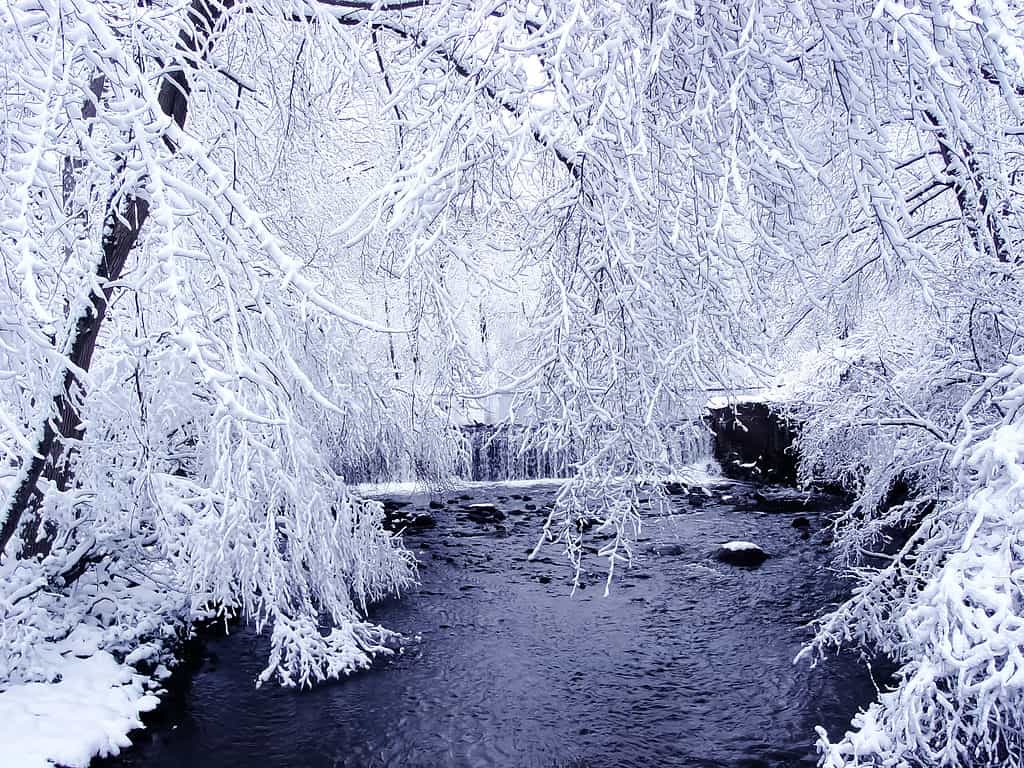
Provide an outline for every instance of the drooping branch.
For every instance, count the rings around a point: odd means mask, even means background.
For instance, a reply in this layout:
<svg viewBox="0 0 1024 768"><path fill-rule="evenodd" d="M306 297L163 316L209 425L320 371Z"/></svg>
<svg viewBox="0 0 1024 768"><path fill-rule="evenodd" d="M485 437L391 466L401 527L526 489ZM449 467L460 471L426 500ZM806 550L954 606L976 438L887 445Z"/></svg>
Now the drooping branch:
<svg viewBox="0 0 1024 768"><path fill-rule="evenodd" d="M61 491L73 485L67 446L83 439L84 429L79 411L84 387L80 374L89 371L100 331L116 284L150 214L150 201L133 193L121 198L114 194L108 206L99 257L89 284L102 286L89 296L79 317L71 318L63 350L63 363L54 374L54 395L40 415L35 433L34 452L22 464L14 491L8 498L0 529L0 554L19 530L26 525L22 554L31 555L47 551L53 531L39 532L40 510L44 493L39 482L44 479L55 483ZM206 60L214 41L214 33L226 12L235 5L234 0L192 0L186 11L186 22L178 38L174 59L165 63L157 98L160 111L180 127L184 125L190 107L191 83L186 69ZM457 55L438 42L429 40L402 24L402 12L429 4L416 0L379 4L317 0L318 4L340 11L335 21L346 26L365 25L409 41L451 65L454 71L469 81L480 79ZM540 127L529 125L533 138L541 145L549 148L574 179L581 178L581 166ZM494 104L516 118L525 119L524 108L502 96L492 84L482 84L481 90ZM167 134L162 139L171 152L178 150ZM114 161L114 167L125 168L127 157ZM382 19L381 15L390 13L394 18Z"/></svg>
<svg viewBox="0 0 1024 768"><path fill-rule="evenodd" d="M384 10L400 10L399 6L419 7L429 5L425 2L412 4L403 3L368 6L357 2L348 3L335 0L318 0L323 5L347 11L334 15L335 22L348 26L367 25L376 31L385 31L437 57L452 67L454 71L468 81L481 81L480 73L474 73L460 57L441 42L430 39L403 24L400 19L382 19L379 14ZM566 147L562 146L541 127L530 124L529 129L534 140L541 146L551 150L559 162L568 172L573 179L579 181L582 177L582 165ZM488 100L512 117L520 120L525 119L524 108L503 96L494 85L487 82L480 85L481 90Z"/></svg>

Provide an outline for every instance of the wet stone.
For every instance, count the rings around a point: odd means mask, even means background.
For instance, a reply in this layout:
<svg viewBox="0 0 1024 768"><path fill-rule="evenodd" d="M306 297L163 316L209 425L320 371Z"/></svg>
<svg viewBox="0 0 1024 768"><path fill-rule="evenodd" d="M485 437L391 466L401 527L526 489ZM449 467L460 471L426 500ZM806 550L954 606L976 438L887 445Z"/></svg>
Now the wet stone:
<svg viewBox="0 0 1024 768"><path fill-rule="evenodd" d="M798 491L779 489L763 489L754 492L750 498L760 511L780 513L804 511L825 504L833 502L832 498L819 493L806 493Z"/></svg>
<svg viewBox="0 0 1024 768"><path fill-rule="evenodd" d="M495 523L504 521L506 518L506 514L493 504L482 503L478 504L472 504L464 508L464 512L467 517L475 522L482 523Z"/></svg>
<svg viewBox="0 0 1024 768"><path fill-rule="evenodd" d="M657 555L665 557L676 557L684 554L684 550L682 546L676 543L667 542L669 543L660 543L655 545L650 549Z"/></svg>
<svg viewBox="0 0 1024 768"><path fill-rule="evenodd" d="M731 542L720 546L716 552L716 557L719 561L732 565L751 568L761 565L770 556L758 546L745 542Z"/></svg>
<svg viewBox="0 0 1024 768"><path fill-rule="evenodd" d="M385 512L384 527L391 532L406 531L417 531L430 529L436 526L436 520L430 513L424 510L412 509L407 509L408 503L403 503L391 506L385 505Z"/></svg>
<svg viewBox="0 0 1024 768"><path fill-rule="evenodd" d="M710 497L703 489L697 488L689 490L687 494L687 500L691 505L698 506L702 506L707 503Z"/></svg>
<svg viewBox="0 0 1024 768"><path fill-rule="evenodd" d="M409 506L412 502L408 501L403 501L388 499L383 499L381 502L386 517L393 514L399 510Z"/></svg>

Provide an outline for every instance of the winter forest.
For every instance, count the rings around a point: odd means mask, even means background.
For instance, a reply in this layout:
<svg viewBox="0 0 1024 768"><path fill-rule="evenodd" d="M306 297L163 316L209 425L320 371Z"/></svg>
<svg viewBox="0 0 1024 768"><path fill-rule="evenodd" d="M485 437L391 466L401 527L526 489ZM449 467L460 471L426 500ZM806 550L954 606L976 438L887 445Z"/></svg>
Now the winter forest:
<svg viewBox="0 0 1024 768"><path fill-rule="evenodd" d="M574 745L410 760L380 747L375 758L282 758L280 765L822 766L832 768L1024 766L1024 4L1007 0L266 0L4 0L0 8L0 765L77 766L132 750L196 635L264 638L237 694L255 702L372 701L375 681L428 673L434 640L396 606L435 604L423 587L445 563L379 493L387 484L450 497L472 487L472 466L499 441L513 460L549 463L493 490L529 501L529 477L553 481L549 502L515 520L515 568L557 567L522 594L508 621L559 626L599 614L623 630L543 638L519 663L561 651L582 669L611 664L587 702L639 696L624 680L659 647L710 636L669 601L655 634L626 612L683 566L647 539L674 520L679 546L737 538L730 551L772 550L760 570L730 569L699 550L686 566L690 602L761 594L773 573L794 582L770 513L733 511L718 530L693 506L751 491L724 482L709 453L708 409L762 403L794 429L800 498L831 498L807 543L780 527L836 588L800 611L777 667L803 694L781 685L770 700L807 701L793 730L797 757L650 752L621 725L571 731ZM821 677L840 658L865 685L864 696L820 719L807 692L853 688ZM688 696L655 693L668 750L685 748L684 715L703 728ZM506 517L474 490L462 496L475 519ZM504 538L452 541L500 562ZM614 758L585 750L604 739L634 744ZM743 696L715 706L716 717L744 719ZM520 572L496 567L486 583L512 590ZM473 637L470 625L447 619L445 637ZM644 582L630 579L663 561L667 570ZM668 653L681 678L702 674ZM785 729L767 715L763 742Z"/></svg>

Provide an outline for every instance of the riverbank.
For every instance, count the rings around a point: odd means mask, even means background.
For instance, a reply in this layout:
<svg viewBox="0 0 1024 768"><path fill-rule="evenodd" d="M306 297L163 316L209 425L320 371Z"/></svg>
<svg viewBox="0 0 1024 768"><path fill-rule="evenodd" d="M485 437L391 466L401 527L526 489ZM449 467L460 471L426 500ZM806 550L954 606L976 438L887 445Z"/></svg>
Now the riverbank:
<svg viewBox="0 0 1024 768"><path fill-rule="evenodd" d="M110 653L101 649L94 628L81 627L61 641L48 643L38 651L46 661L46 682L23 682L0 691L0 741L5 765L21 768L49 768L54 764L76 768L85 768L95 756L112 755L131 745L130 732L142 727L142 715L156 708L161 701L155 693L155 679L137 673L131 665L120 662Z"/></svg>

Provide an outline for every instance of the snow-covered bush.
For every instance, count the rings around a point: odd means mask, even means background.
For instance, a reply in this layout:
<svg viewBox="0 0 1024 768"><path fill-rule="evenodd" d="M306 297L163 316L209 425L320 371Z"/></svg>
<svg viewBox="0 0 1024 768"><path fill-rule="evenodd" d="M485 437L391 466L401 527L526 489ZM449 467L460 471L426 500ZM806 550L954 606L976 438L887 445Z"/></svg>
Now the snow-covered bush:
<svg viewBox="0 0 1024 768"><path fill-rule="evenodd" d="M1024 660L1021 656L1024 608L1021 578L1024 555L1021 539L1024 518L1024 356L1014 355L980 387L961 412L961 425L966 432L947 462L949 477L937 499L910 538L885 568L864 571L851 599L819 622L817 648L852 642L873 646L901 663L893 689L881 693L877 702L855 718L852 730L834 744L821 732L824 765L831 767L865 765L1020 765L1024 754L1020 735L1024 726ZM976 406L988 397L1004 416L981 425L973 420Z"/></svg>

